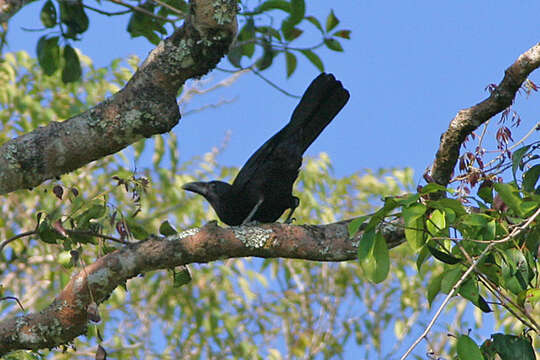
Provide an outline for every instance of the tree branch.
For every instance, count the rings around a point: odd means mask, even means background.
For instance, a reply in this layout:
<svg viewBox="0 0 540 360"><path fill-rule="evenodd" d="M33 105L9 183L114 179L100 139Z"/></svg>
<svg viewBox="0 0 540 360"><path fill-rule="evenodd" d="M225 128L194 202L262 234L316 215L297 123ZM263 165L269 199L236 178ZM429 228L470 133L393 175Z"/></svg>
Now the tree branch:
<svg viewBox="0 0 540 360"><path fill-rule="evenodd" d="M505 72L505 76L488 98L481 102L469 108L459 111L455 118L451 121L448 130L442 135L439 147L431 171L431 176L436 183L446 186L449 182L453 171L457 162L460 148L466 137L496 114L502 111L512 104L516 94L530 73L540 66L540 43L538 43L520 56Z"/></svg>
<svg viewBox="0 0 540 360"><path fill-rule="evenodd" d="M129 279L148 271L171 268L192 263L206 263L216 260L251 256L265 258L290 258L321 261L342 261L357 259L357 250L362 234L358 233L353 239L348 238L348 224L350 220L327 225L310 225L296 226L277 223L248 226L222 228L212 222L200 228L190 229L176 235L165 238L152 237L145 241L129 245L100 258L94 263L87 266L74 276L63 290L49 306L40 312L9 318L0 322L0 356L14 350L49 348L67 343L76 337L86 332L88 317L88 308L94 300L97 304L104 302L116 287L124 283ZM389 248L393 248L405 241L403 231L391 224L383 230Z"/></svg>
<svg viewBox="0 0 540 360"><path fill-rule="evenodd" d="M237 31L236 12L238 3L233 0L191 0L191 13L186 19L184 25L163 41L153 50L125 87L117 93L91 109L64 122L55 122L9 141L0 147L0 195L19 189L35 187L44 181L74 170L102 157L119 151L142 138L170 131L179 121L180 115L176 101L177 91L187 79L202 76L214 68L226 52Z"/></svg>

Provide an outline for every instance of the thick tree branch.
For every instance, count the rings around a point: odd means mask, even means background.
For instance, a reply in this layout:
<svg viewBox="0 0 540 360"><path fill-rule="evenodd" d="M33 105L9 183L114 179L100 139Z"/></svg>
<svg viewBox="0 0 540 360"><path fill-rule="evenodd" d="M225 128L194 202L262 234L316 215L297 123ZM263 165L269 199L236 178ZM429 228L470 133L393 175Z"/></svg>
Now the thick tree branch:
<svg viewBox="0 0 540 360"><path fill-rule="evenodd" d="M91 109L64 122L55 122L7 142L0 147L0 195L19 189L35 187L44 181L74 170L90 162L116 152L144 137L170 131L178 122L180 118L176 97L179 88L187 79L201 76L213 69L226 52L237 30L236 16L237 4L236 0L191 0L191 14L186 19L184 25L156 47L122 90Z"/></svg>
<svg viewBox="0 0 540 360"><path fill-rule="evenodd" d="M540 66L540 43L538 43L520 56L505 72L505 76L488 98L481 102L469 108L459 111L455 118L451 122L447 131L442 135L439 147L431 171L431 176L436 183L446 186L449 182L459 156L459 150L466 137L470 134L482 124L498 113L502 111L512 104L516 94L530 73Z"/></svg>
<svg viewBox="0 0 540 360"><path fill-rule="evenodd" d="M252 256L264 258L291 258L320 261L343 261L356 259L361 233L349 240L347 227L350 220L327 225L309 225L297 226L275 223L256 226L247 226L222 228L212 222L201 228L190 229L176 235L165 238L154 238L124 247L101 258L75 275L50 306L40 312L10 318L0 322L0 356L16 349L36 349L49 348L67 343L76 337L86 332L88 317L88 308L93 301L99 304L105 301L117 286L138 275L152 270L165 269L192 263L206 263L214 260ZM400 228L390 224L383 230L389 249L404 242L404 235Z"/></svg>

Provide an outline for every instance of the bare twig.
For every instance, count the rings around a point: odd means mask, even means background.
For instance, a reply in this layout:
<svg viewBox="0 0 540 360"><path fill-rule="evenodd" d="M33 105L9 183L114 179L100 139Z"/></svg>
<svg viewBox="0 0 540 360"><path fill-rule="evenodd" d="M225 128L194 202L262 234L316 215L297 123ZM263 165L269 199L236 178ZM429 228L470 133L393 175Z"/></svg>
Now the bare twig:
<svg viewBox="0 0 540 360"><path fill-rule="evenodd" d="M21 303L18 298L11 296L0 297L0 301L7 300L15 300L23 312L25 311L23 305Z"/></svg>
<svg viewBox="0 0 540 360"><path fill-rule="evenodd" d="M10 243L18 239L26 236L30 236L38 233L36 228L35 230L29 231L22 233L16 235L10 238L5 240L1 243L0 244L0 253L3 251L4 247L8 245Z"/></svg>
<svg viewBox="0 0 540 360"><path fill-rule="evenodd" d="M117 16L126 14L131 12L131 10L126 10L115 12L108 12L91 6L84 4L83 3L83 7L103 15L110 16Z"/></svg>
<svg viewBox="0 0 540 360"><path fill-rule="evenodd" d="M171 19L157 15L146 9L126 3L120 0L108 0L114 3L119 5L124 6L132 10L140 12L152 17L163 21L170 22L174 23L176 21L175 19Z"/></svg>

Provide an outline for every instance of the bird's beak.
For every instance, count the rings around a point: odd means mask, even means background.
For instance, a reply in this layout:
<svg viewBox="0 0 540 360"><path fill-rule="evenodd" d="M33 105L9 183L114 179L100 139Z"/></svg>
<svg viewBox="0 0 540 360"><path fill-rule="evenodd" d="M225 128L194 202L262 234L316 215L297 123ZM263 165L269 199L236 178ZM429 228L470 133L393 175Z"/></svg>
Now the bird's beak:
<svg viewBox="0 0 540 360"><path fill-rule="evenodd" d="M193 192L205 196L207 192L208 188L208 186L206 182L191 182L183 185L182 184L182 189Z"/></svg>

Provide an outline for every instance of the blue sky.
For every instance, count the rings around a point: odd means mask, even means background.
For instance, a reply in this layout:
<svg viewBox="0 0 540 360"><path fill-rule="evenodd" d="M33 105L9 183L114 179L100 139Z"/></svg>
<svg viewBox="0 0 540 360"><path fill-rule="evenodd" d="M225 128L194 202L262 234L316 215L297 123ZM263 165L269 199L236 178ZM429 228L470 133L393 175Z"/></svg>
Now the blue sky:
<svg viewBox="0 0 540 360"><path fill-rule="evenodd" d="M345 52L341 53L325 50L321 53L327 71L334 73L351 93L351 99L345 108L321 135L308 151L307 155L315 155L322 151L328 152L333 161L336 175L341 176L366 168L412 166L418 178L434 157L440 136L453 116L461 109L481 101L486 95L485 86L500 81L506 68L524 51L538 42L540 3L535 1L486 1L450 2L415 1L399 2L363 1L310 1L307 6L307 14L327 15L330 3L341 22L340 27L352 30L352 40L342 42ZM220 144L229 129L232 134L228 147L219 160L226 165L241 166L256 149L287 122L297 100L284 96L251 73L242 77L234 86L197 99L193 107L236 97L234 103L188 116L173 130L179 135L182 160L207 151ZM130 39L125 30L128 19L119 17L92 16L90 29L76 46L92 58L97 66L107 65L114 58L135 54L144 58L153 47L143 38ZM10 24L8 51L24 49L35 55L36 40L42 34L22 31L21 27L37 27L40 2L35 2L17 15ZM295 94L301 94L319 71L300 56L298 71L288 80L281 59L264 74L282 87ZM524 132L537 121L538 96L517 103L525 124L520 132ZM315 29L300 45L310 45L317 41ZM216 80L226 76L218 71L210 74ZM540 83L538 73L531 78Z"/></svg>
<svg viewBox="0 0 540 360"><path fill-rule="evenodd" d="M459 110L475 104L487 96L485 85L500 82L506 68L522 53L540 40L539 14L540 1L499 1L477 0L466 1L310 1L306 13L326 16L331 5L341 22L340 27L352 30L352 40L342 42L345 52L339 53L327 50L321 52L327 72L333 72L351 93L350 102L321 135L308 151L309 156L324 151L331 156L337 177L365 168L398 167L410 166L414 168L417 180L431 162L437 149L439 137ZM247 74L231 87L197 99L193 107L216 102L223 98L238 98L234 103L188 116L174 129L180 140L180 150L183 161L204 152L221 143L227 131L233 132L228 147L218 160L223 164L241 166L256 149L285 124L298 100L286 97L252 74ZM90 29L76 46L92 58L97 66L107 65L112 59L134 54L144 58L153 47L144 38L131 39L125 31L127 18L92 16ZM28 6L10 22L8 51L26 50L35 56L35 46L40 33L22 31L21 27L35 28L39 22L39 9L43 3L39 1ZM319 71L304 59L299 57L299 68L292 78L286 79L283 61L279 60L264 75L292 93L301 94ZM538 119L539 95L527 99L519 97L516 107L523 119L524 126L515 133L525 133ZM308 37L300 46L316 43L316 37ZM226 74L214 72L210 74L216 81ZM540 76L537 72L530 78L540 85ZM422 344L416 353L422 355L425 348ZM221 66L231 68L225 62Z"/></svg>

